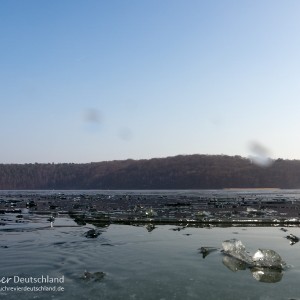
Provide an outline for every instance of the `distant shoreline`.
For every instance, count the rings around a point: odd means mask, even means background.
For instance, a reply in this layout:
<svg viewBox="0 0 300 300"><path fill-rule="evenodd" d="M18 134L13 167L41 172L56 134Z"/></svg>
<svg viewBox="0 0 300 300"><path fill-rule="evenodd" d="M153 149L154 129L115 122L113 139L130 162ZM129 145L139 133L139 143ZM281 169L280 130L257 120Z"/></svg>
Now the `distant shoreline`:
<svg viewBox="0 0 300 300"><path fill-rule="evenodd" d="M127 160L80 164L26 164L22 165L12 164L0 164L0 189L7 190L225 190L261 190L294 189L300 188L300 161L277 159L269 166L262 167L252 163L249 159L238 156L216 155L205 155L195 154L145 160Z"/></svg>

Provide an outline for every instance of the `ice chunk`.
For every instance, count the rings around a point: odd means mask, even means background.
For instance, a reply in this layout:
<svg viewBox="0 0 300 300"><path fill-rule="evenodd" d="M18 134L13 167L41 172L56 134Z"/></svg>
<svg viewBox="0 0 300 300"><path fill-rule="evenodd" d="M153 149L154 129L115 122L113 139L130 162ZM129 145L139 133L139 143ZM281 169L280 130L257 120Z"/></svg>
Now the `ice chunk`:
<svg viewBox="0 0 300 300"><path fill-rule="evenodd" d="M151 232L157 227L153 224L148 224L146 227L146 228L148 232Z"/></svg>
<svg viewBox="0 0 300 300"><path fill-rule="evenodd" d="M255 266L260 267L266 267L270 268L281 269L283 268L285 264L284 262L278 253L273 250L267 249L258 249L255 253L252 258L255 265Z"/></svg>
<svg viewBox="0 0 300 300"><path fill-rule="evenodd" d="M96 272L92 273L87 271L86 270L81 278L85 280L89 280L96 281L94 282L100 281L104 278L106 274L103 272Z"/></svg>
<svg viewBox="0 0 300 300"><path fill-rule="evenodd" d="M296 236L292 234L289 234L286 238L290 240L290 244L293 245L298 242L299 242L299 238Z"/></svg>
<svg viewBox="0 0 300 300"><path fill-rule="evenodd" d="M232 240L227 240L222 243L223 249L222 253L226 254L223 258L223 264L229 269L234 272L241 270L250 269L254 278L259 281L272 283L273 282L277 282L281 280L283 275L283 270L285 269L286 265L278 253L273 250L267 249L258 249L252 257L248 253L245 247L240 240L234 239L230 239Z"/></svg>
<svg viewBox="0 0 300 300"><path fill-rule="evenodd" d="M217 248L213 247L202 247L198 249L202 255L203 259L204 258L212 252L217 251L215 250L219 250Z"/></svg>
<svg viewBox="0 0 300 300"><path fill-rule="evenodd" d="M232 240L227 240L222 243L223 251L224 253L242 261L250 265L254 264L253 263L253 261L250 255L246 252L246 248L245 247L240 240L234 239L230 239Z"/></svg>
<svg viewBox="0 0 300 300"><path fill-rule="evenodd" d="M245 247L240 240L234 239L230 239L232 240L226 240L222 242L222 245L224 252L233 253L231 252L245 251Z"/></svg>
<svg viewBox="0 0 300 300"><path fill-rule="evenodd" d="M87 231L84 235L85 237L90 238L97 238L101 233L100 231L93 229L91 229Z"/></svg>

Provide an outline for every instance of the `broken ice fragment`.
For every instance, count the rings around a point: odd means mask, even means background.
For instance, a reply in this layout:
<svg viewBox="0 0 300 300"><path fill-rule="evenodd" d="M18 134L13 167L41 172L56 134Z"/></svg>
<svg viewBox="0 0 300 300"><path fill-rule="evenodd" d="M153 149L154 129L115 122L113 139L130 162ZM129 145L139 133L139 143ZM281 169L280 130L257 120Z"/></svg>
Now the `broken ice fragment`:
<svg viewBox="0 0 300 300"><path fill-rule="evenodd" d="M202 255L203 259L204 258L212 252L218 250L217 248L213 247L202 247L198 249Z"/></svg>
<svg viewBox="0 0 300 300"><path fill-rule="evenodd" d="M186 228L184 227L178 227L174 228L169 229L175 231L180 231Z"/></svg>
<svg viewBox="0 0 300 300"><path fill-rule="evenodd" d="M149 232L153 231L156 227L154 224L148 224L146 227L147 231Z"/></svg>
<svg viewBox="0 0 300 300"><path fill-rule="evenodd" d="M240 240L234 239L230 239L232 240L227 240L222 243L223 249L222 253L226 254L223 258L223 264L232 271L235 272L239 270L244 270L248 267L250 269L254 278L259 281L264 282L276 282L280 281L283 275L283 271L286 267L286 263L282 259L278 253L273 250L267 249L258 249L252 257L246 251L245 247Z"/></svg>
<svg viewBox="0 0 300 300"><path fill-rule="evenodd" d="M91 229L87 231L84 235L85 237L90 238L97 238L101 233L100 231L93 229Z"/></svg>
<svg viewBox="0 0 300 300"><path fill-rule="evenodd" d="M293 245L298 242L299 242L299 238L296 236L292 234L289 234L286 238L290 240L290 244Z"/></svg>
<svg viewBox="0 0 300 300"><path fill-rule="evenodd" d="M250 265L254 264L253 263L253 261L249 254L246 251L245 247L240 240L234 239L230 239L232 240L227 240L222 243L224 253L242 261Z"/></svg>
<svg viewBox="0 0 300 300"><path fill-rule="evenodd" d="M253 256L253 260L255 264L255 266L260 267L266 267L270 268L281 269L284 267L285 263L282 259L278 253L273 250L267 249L258 249L254 255Z"/></svg>
<svg viewBox="0 0 300 300"><path fill-rule="evenodd" d="M85 271L83 275L82 279L87 280L91 280L96 281L94 282L100 281L104 278L106 274L103 272L96 272L92 273L87 271Z"/></svg>

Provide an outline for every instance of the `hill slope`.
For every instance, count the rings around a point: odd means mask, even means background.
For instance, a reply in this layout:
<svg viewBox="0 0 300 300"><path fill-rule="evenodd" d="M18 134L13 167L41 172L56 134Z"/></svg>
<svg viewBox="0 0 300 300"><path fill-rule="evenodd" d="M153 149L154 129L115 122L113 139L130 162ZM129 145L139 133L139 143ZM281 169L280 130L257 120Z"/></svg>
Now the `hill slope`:
<svg viewBox="0 0 300 300"><path fill-rule="evenodd" d="M179 156L146 160L128 160L81 164L0 164L0 189L204 189L272 187L283 188L300 188L300 161L276 159L270 167L260 167L251 163L248 159L238 156L214 155L179 155Z"/></svg>

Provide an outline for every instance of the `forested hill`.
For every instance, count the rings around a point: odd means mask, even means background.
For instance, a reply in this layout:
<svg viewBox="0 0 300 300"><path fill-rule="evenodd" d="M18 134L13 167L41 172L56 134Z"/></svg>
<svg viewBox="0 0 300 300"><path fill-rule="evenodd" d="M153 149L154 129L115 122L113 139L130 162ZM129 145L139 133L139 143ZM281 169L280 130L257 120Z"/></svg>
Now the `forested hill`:
<svg viewBox="0 0 300 300"><path fill-rule="evenodd" d="M146 160L128 160L81 164L66 163L62 164L0 164L0 189L204 189L273 187L274 188L300 188L300 161L277 159L268 167L257 166L247 159L239 156L211 155L181 155L179 156Z"/></svg>

